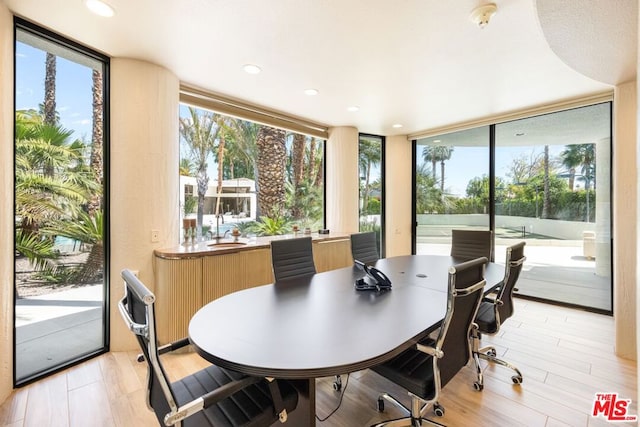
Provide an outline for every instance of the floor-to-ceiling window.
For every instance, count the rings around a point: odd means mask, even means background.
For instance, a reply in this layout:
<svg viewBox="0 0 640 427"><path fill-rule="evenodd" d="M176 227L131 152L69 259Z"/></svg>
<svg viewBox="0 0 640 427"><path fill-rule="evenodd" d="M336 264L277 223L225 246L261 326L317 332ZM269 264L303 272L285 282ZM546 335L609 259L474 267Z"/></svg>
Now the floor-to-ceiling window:
<svg viewBox="0 0 640 427"><path fill-rule="evenodd" d="M504 261L504 248L515 240L525 240L527 261L518 283L519 294L612 312L611 239L611 169L611 103L604 103L495 125L496 202L496 260Z"/></svg>
<svg viewBox="0 0 640 427"><path fill-rule="evenodd" d="M107 291L108 217L106 184L108 131L108 58L93 52L21 20L16 20L15 67L15 310L15 383L19 385L107 349Z"/></svg>
<svg viewBox="0 0 640 427"><path fill-rule="evenodd" d="M611 234L611 102L588 106L416 140L416 171L415 176L416 208L416 253L450 253L450 231L454 228L491 228L494 233L494 256L497 263L504 263L506 247L518 241L526 241L525 255L527 259L518 284L518 295L583 307L604 312L612 312Z"/></svg>
<svg viewBox="0 0 640 427"><path fill-rule="evenodd" d="M179 121L180 137L180 215L182 219L180 238L182 242L194 239L210 239L236 228L243 236L270 235L315 232L324 227L324 143L323 139L228 116L203 108L181 104Z"/></svg>
<svg viewBox="0 0 640 427"><path fill-rule="evenodd" d="M360 134L359 139L359 232L375 231L377 235L378 248L379 254L384 257L384 243L382 237L384 234L383 228L384 222L384 137L374 135Z"/></svg>
<svg viewBox="0 0 640 427"><path fill-rule="evenodd" d="M489 209L490 205L489 194L489 126L423 138L415 142L415 170L416 254L450 254L451 229L489 229Z"/></svg>

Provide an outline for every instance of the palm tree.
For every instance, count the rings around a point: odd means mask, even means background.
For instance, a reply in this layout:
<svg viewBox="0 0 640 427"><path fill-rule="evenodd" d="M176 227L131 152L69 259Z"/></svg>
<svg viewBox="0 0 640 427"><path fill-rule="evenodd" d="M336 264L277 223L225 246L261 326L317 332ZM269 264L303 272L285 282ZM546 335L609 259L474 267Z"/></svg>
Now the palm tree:
<svg viewBox="0 0 640 427"><path fill-rule="evenodd" d="M441 174L440 187L442 195L444 196L445 171L445 162L451 158L453 151L453 147L439 146L440 147L435 147L437 155L438 160L440 161L441 169Z"/></svg>
<svg viewBox="0 0 640 427"><path fill-rule="evenodd" d="M440 185L442 194L444 197L445 167L445 161L450 159L454 150L453 147L443 146L425 146L422 151L423 159L428 162L431 162L432 166L431 171L433 180L436 181L436 163L440 161L441 169Z"/></svg>
<svg viewBox="0 0 640 427"><path fill-rule="evenodd" d="M102 211L97 211L92 215L82 211L76 217L70 220L59 220L55 222L48 228L43 231L52 235L63 236L92 246L87 260L80 268L78 273L75 277L79 283L87 283L91 282L100 276L103 271L104 256L103 237L103 216Z"/></svg>
<svg viewBox="0 0 640 427"><path fill-rule="evenodd" d="M256 183L258 179L257 158L257 147L256 143L257 137L260 127L257 123L236 119L230 119L229 127L232 131L233 139L234 143L231 148L229 153L232 157L234 161L238 161L242 166L243 176L252 177ZM251 170L251 175L248 174Z"/></svg>
<svg viewBox="0 0 640 427"><path fill-rule="evenodd" d="M182 176L190 176L188 177L195 175L194 165L189 158L182 158L180 159L179 168L179 175Z"/></svg>
<svg viewBox="0 0 640 427"><path fill-rule="evenodd" d="M416 169L416 211L421 214L426 213L438 212L442 210L442 196L437 186L437 182L433 177L429 170L426 163L421 163Z"/></svg>
<svg viewBox="0 0 640 427"><path fill-rule="evenodd" d="M285 199L286 150L285 139L286 132L284 130L262 125L259 130L256 141L258 153L257 157L258 179L258 211L264 216L273 217L279 214L284 207Z"/></svg>
<svg viewBox="0 0 640 427"><path fill-rule="evenodd" d="M562 164L569 169L569 187L573 192L574 186L574 181L577 167L581 167L581 174L585 182L585 189L589 189L594 176L595 152L595 144L580 144L576 145L568 145L560 154Z"/></svg>
<svg viewBox="0 0 640 427"><path fill-rule="evenodd" d="M189 116L179 118L179 130L180 134L187 144L190 151L190 155L191 159L194 163L196 169L198 208L197 209L197 235L202 236L202 230L204 210L204 199L208 188L209 178L207 172L207 160L209 156L213 152L220 128L220 116L210 112L203 111L201 115L195 107L188 107Z"/></svg>
<svg viewBox="0 0 640 427"><path fill-rule="evenodd" d="M438 147L430 146L425 146L422 151L422 155L423 159L427 162L431 162L432 166L431 171L433 181L437 180L436 179L436 164L439 160L438 155L436 148Z"/></svg>
<svg viewBox="0 0 640 427"><path fill-rule="evenodd" d="M550 203L549 168L549 146L545 144L544 149L544 160L543 164L544 169L543 190L543 204L541 218L545 219L549 217Z"/></svg>
<svg viewBox="0 0 640 427"><path fill-rule="evenodd" d="M581 176L585 183L586 211L586 221L589 222L590 218L590 208L589 193L595 174L595 144L589 144L569 145L561 152L560 157L563 165L569 169L570 173L570 181L569 186L573 191L573 179L575 176L576 167L580 167Z"/></svg>
<svg viewBox="0 0 640 427"><path fill-rule="evenodd" d="M83 160L85 147L78 141L69 141L71 132L58 125L46 125L42 116L34 111L16 111L15 167L15 204L16 226L16 247L18 252L26 256L40 268L46 267L46 260L56 257L53 251L53 236L42 234L41 229L70 214L74 215L79 213L89 194L97 188Z"/></svg>
<svg viewBox="0 0 640 427"><path fill-rule="evenodd" d="M359 164L361 172L363 173L365 178L364 189L362 197L362 204L363 202L362 210L366 210L369 202L370 180L371 171L372 167L380 164L382 155L380 142L365 138L361 138L359 144Z"/></svg>

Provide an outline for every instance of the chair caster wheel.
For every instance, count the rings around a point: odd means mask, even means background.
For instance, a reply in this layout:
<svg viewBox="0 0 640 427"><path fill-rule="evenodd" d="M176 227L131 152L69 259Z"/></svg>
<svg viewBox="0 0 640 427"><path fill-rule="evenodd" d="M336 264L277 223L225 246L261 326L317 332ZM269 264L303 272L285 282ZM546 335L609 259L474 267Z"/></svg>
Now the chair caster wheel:
<svg viewBox="0 0 640 427"><path fill-rule="evenodd" d="M137 356L136 361L139 363L141 363L145 361L145 356L141 354Z"/></svg>
<svg viewBox="0 0 640 427"><path fill-rule="evenodd" d="M384 412L384 406L385 408L384 399L382 398L378 398L377 405L378 412Z"/></svg>
<svg viewBox="0 0 640 427"><path fill-rule="evenodd" d="M493 349L489 349L486 354L491 357L496 357L497 354L495 349L491 348Z"/></svg>
<svg viewBox="0 0 640 427"><path fill-rule="evenodd" d="M522 376L516 375L515 375L511 377L513 383L516 384L520 384L524 381L523 380Z"/></svg>
<svg viewBox="0 0 640 427"><path fill-rule="evenodd" d="M482 391L484 386L478 382L474 382L473 385L474 389L477 391Z"/></svg>
<svg viewBox="0 0 640 427"><path fill-rule="evenodd" d="M437 402L434 406L433 410L436 416L440 417L444 416L445 410L443 406L438 403Z"/></svg>
<svg viewBox="0 0 640 427"><path fill-rule="evenodd" d="M336 391L340 391L342 387L342 384L341 377L337 375L333 383L333 389Z"/></svg>

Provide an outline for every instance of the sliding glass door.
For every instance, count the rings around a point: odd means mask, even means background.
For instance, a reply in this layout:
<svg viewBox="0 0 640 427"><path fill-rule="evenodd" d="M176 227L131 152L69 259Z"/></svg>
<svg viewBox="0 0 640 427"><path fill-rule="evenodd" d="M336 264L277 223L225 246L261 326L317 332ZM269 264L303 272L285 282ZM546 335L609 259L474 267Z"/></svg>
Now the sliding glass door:
<svg viewBox="0 0 640 427"><path fill-rule="evenodd" d="M611 234L611 102L589 106L416 140L415 205L415 253L449 254L451 244L450 233L453 228L491 228L494 233L494 257L497 263L504 263L506 247L520 241L526 241L526 262L518 284L519 296L557 302L608 313L612 313Z"/></svg>
<svg viewBox="0 0 640 427"><path fill-rule="evenodd" d="M610 159L611 135L611 103L595 105L496 125L495 151L496 155L496 260L504 260L504 248L515 240L525 240L527 261L518 284L520 295L587 307L608 312L612 311L611 244L611 207L610 203L611 183Z"/></svg>
<svg viewBox="0 0 640 427"><path fill-rule="evenodd" d="M106 183L107 105L108 59L87 51L72 43L22 21L17 21L15 53L15 214L15 384L20 385L89 356L107 350L107 273L106 262L108 250Z"/></svg>
<svg viewBox="0 0 640 427"><path fill-rule="evenodd" d="M416 169L415 175L416 247L415 254L450 254L451 229L489 229L489 130L488 126L418 140L415 147Z"/></svg>

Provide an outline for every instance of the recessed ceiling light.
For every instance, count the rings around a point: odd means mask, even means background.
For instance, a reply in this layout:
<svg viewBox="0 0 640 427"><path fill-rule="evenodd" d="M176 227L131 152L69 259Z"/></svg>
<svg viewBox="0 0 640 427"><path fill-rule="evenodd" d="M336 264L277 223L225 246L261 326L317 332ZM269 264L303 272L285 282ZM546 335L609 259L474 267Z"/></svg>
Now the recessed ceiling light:
<svg viewBox="0 0 640 427"><path fill-rule="evenodd" d="M320 92L316 89L310 88L304 90L304 93L309 96L314 96L318 94Z"/></svg>
<svg viewBox="0 0 640 427"><path fill-rule="evenodd" d="M526 134L523 132L519 132L514 134L516 135L514 136L523 136Z"/></svg>
<svg viewBox="0 0 640 427"><path fill-rule="evenodd" d="M392 127L395 128L401 128L404 126L401 124L393 124Z"/></svg>
<svg viewBox="0 0 640 427"><path fill-rule="evenodd" d="M95 14L104 17L112 17L115 13L112 7L106 3L100 0L85 0L85 4L88 9Z"/></svg>
<svg viewBox="0 0 640 427"><path fill-rule="evenodd" d="M250 74L257 74L261 72L261 68L259 66L252 64L247 64L243 66L244 71Z"/></svg>
<svg viewBox="0 0 640 427"><path fill-rule="evenodd" d="M359 111L360 108L357 106L351 106L347 108L347 111L351 112L355 112Z"/></svg>
<svg viewBox="0 0 640 427"><path fill-rule="evenodd" d="M439 139L437 139L432 142L436 143L440 143L442 141Z"/></svg>

